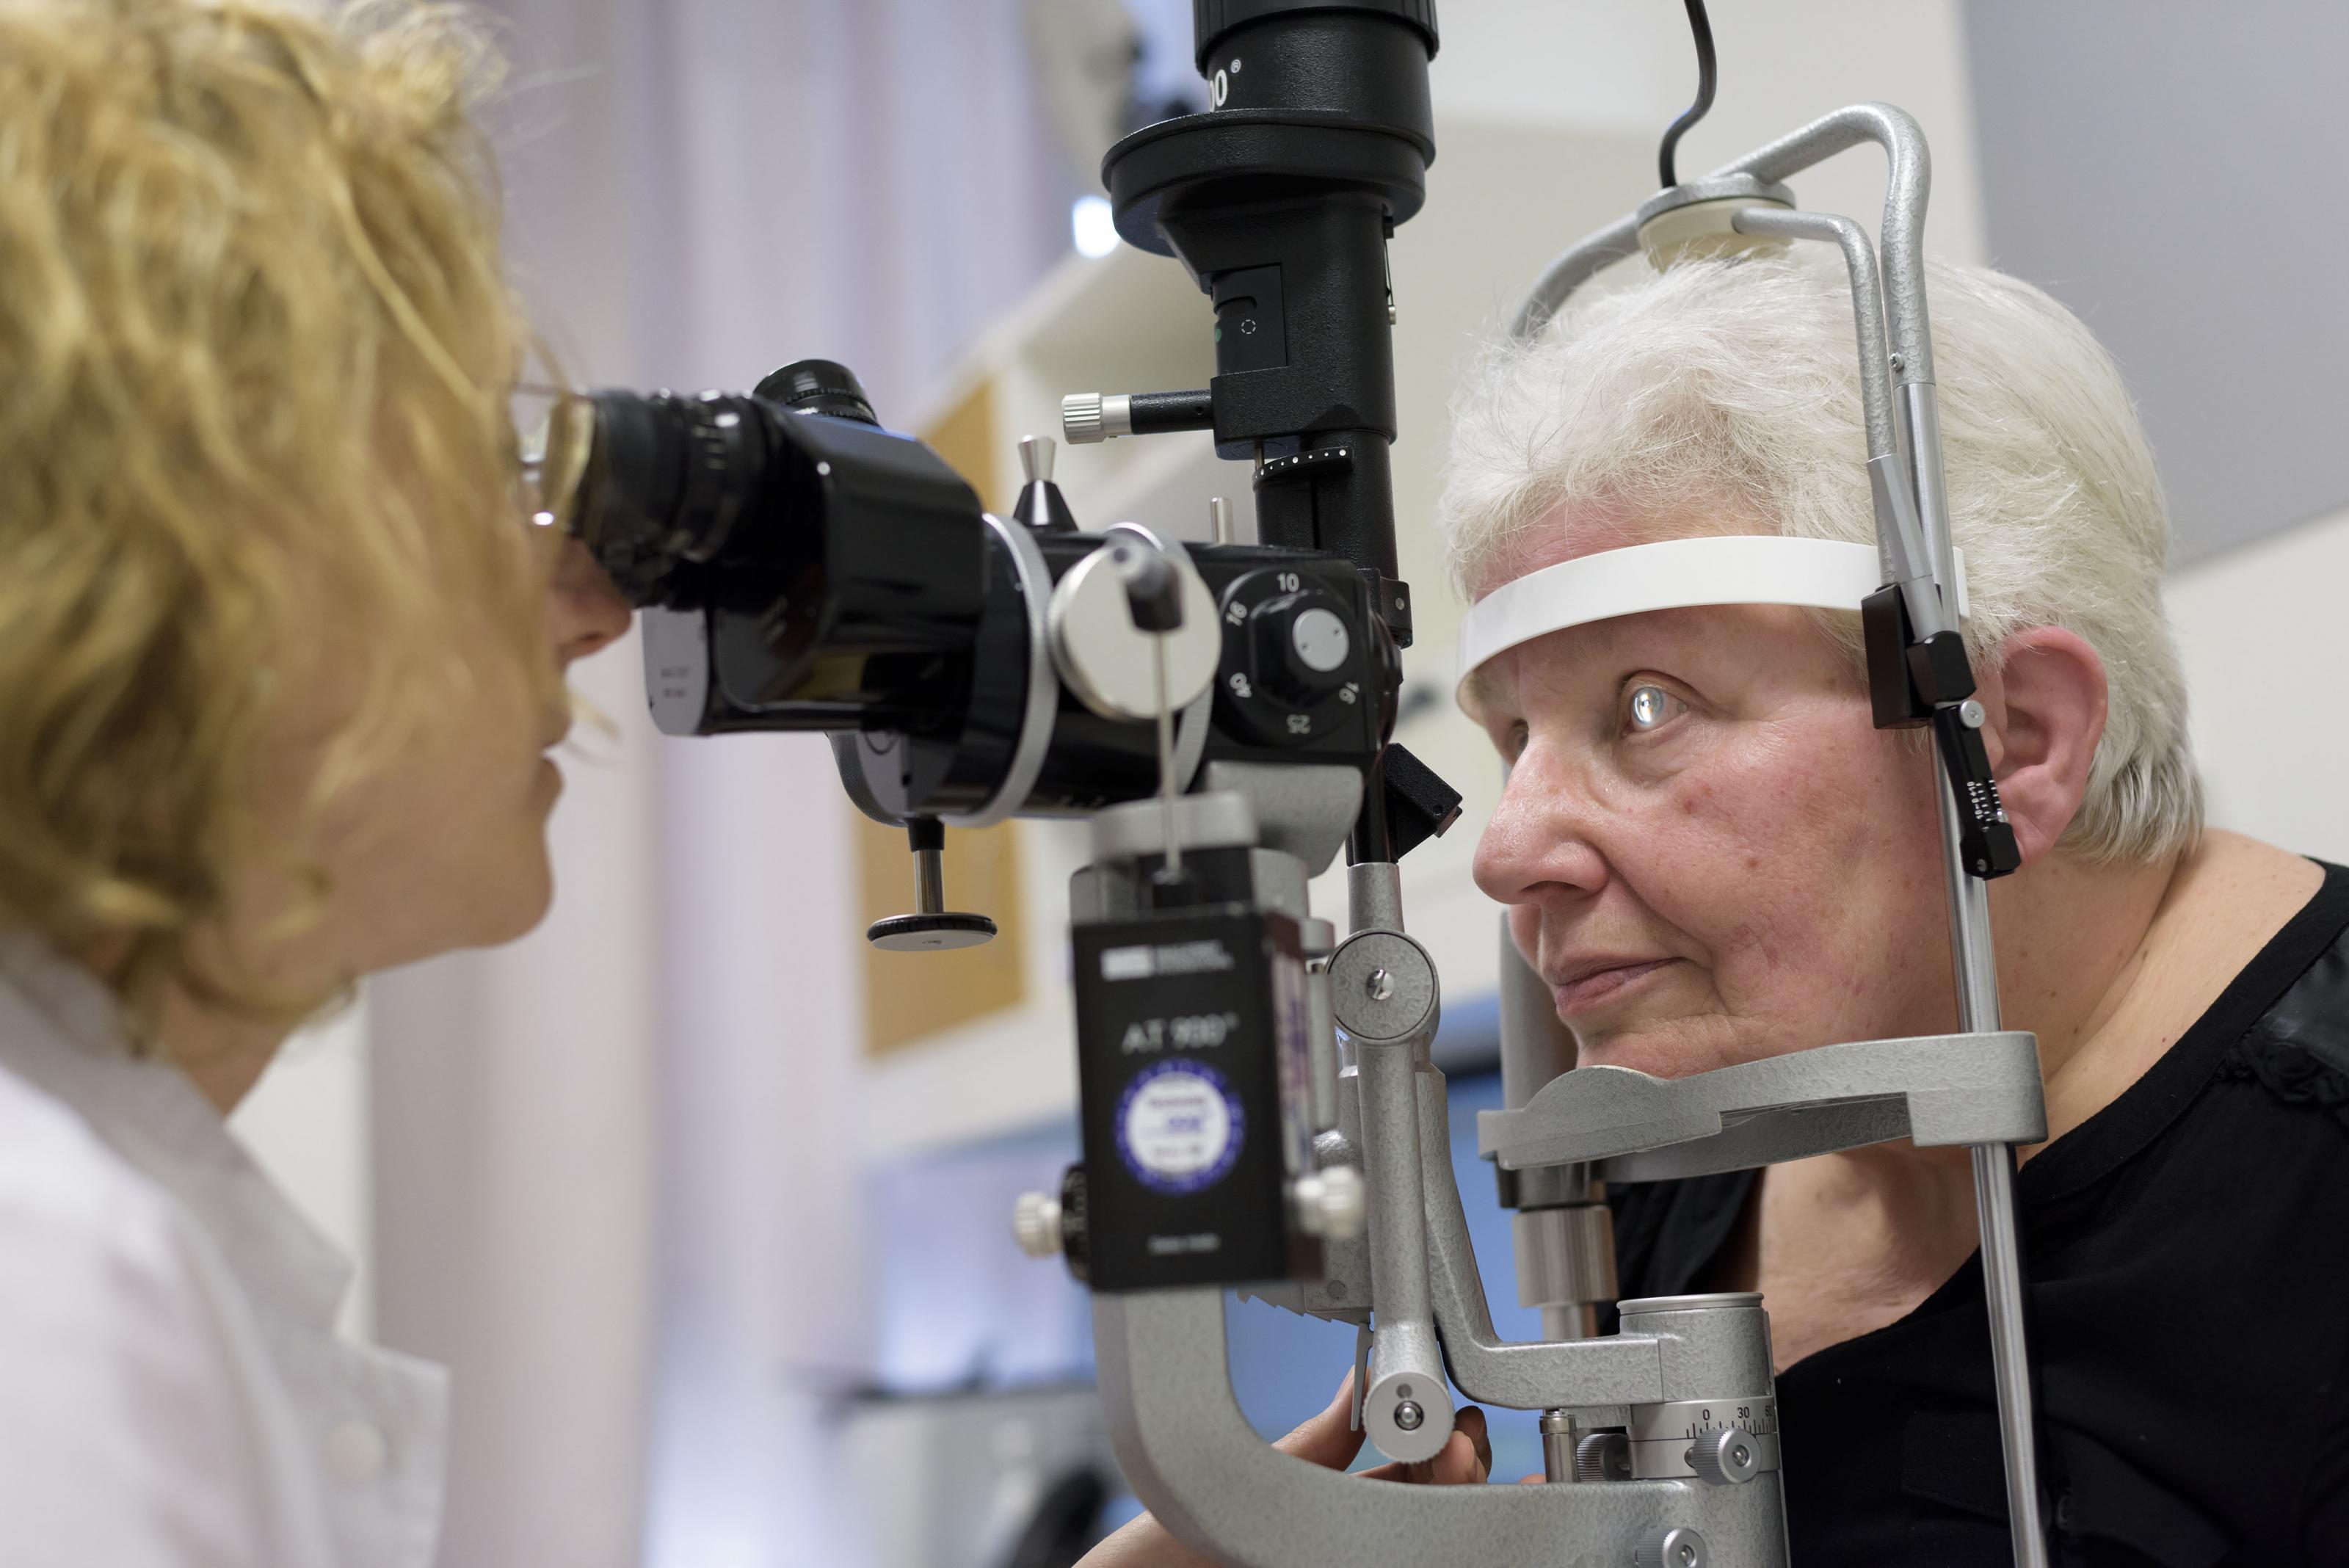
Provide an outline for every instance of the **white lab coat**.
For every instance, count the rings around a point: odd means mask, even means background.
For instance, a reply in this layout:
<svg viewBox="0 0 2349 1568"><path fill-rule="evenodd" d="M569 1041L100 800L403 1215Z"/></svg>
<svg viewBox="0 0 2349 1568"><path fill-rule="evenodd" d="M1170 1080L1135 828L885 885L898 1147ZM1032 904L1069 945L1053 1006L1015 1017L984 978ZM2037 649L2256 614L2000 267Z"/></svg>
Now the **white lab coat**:
<svg viewBox="0 0 2349 1568"><path fill-rule="evenodd" d="M350 1265L288 1206L182 1074L124 1051L109 992L22 938L0 938L0 1568L425 1568L435 1553L445 1469L447 1386L442 1368L337 1339L333 1326Z"/></svg>

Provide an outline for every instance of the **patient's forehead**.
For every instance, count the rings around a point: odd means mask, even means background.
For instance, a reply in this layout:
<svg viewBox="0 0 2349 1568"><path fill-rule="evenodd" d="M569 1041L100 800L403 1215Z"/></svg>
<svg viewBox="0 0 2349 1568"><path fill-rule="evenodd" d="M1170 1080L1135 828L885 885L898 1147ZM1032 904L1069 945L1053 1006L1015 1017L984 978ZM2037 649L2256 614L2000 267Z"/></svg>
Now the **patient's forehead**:
<svg viewBox="0 0 2349 1568"><path fill-rule="evenodd" d="M1472 586L1471 600L1481 599L1506 584L1542 568L1606 551L1683 538L1774 534L1778 531L1750 508L1728 502L1642 508L1621 503L1568 502L1554 509L1494 554Z"/></svg>

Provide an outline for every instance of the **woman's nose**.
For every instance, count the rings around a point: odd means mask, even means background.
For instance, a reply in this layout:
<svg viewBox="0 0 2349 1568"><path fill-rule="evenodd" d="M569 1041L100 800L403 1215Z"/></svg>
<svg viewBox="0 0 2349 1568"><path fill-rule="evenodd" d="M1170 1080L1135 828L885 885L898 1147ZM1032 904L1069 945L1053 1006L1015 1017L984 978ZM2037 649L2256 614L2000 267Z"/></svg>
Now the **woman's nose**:
<svg viewBox="0 0 2349 1568"><path fill-rule="evenodd" d="M582 543L567 540L549 587L549 628L557 662L565 666L600 650L626 633L633 613L631 605Z"/></svg>
<svg viewBox="0 0 2349 1568"><path fill-rule="evenodd" d="M1536 904L1560 897L1585 897L1597 891L1608 878L1607 862L1588 836L1587 801L1570 780L1541 766L1530 751L1510 771L1498 805L1481 835L1473 863L1474 879L1489 898L1506 905Z"/></svg>

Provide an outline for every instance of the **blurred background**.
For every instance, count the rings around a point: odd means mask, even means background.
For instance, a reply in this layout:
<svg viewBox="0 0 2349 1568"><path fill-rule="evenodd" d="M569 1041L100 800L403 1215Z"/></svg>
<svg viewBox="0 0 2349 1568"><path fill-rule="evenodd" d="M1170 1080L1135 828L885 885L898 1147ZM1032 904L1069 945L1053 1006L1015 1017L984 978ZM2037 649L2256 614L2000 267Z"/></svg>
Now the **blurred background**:
<svg viewBox="0 0 2349 1568"><path fill-rule="evenodd" d="M662 742L648 728L634 639L577 672L616 731L576 745L555 825L559 908L527 942L383 977L350 1015L297 1043L238 1116L239 1130L315 1216L364 1261L353 1327L456 1368L450 1566L1004 1568L1033 1518L1123 1510L1092 1403L1085 1302L1062 1272L1013 1251L1009 1205L1074 1157L1074 1075L1063 950L1069 831L1020 823L952 844L950 901L995 915L1004 937L968 955L880 955L861 932L912 894L902 839L853 815L814 737ZM786 360L825 355L857 369L887 423L927 435L999 510L1011 500L1018 436L1055 432L1061 392L1203 385L1212 361L1206 306L1174 264L1111 245L1098 156L1125 129L1197 106L1185 0L501 0L512 77L496 106L516 272L567 372L581 383L745 388ZM2020 273L2078 309L2123 361L2164 462L2179 533L2173 595L2217 820L2330 858L2349 858L2332 782L2349 774L2333 668L2349 554L2349 452L2337 367L2348 337L2349 205L2322 196L2342 145L2331 73L2349 51L2349 11L2324 0L2220 7L2178 0L1714 0L1721 99L1682 149L1682 169L1710 167L1844 102L1885 99L1921 119L1935 153L1930 248ZM1400 532L1423 622L1402 737L1470 797L1461 827L1407 863L1408 916L1443 965L1460 1175L1503 1333L1526 1336L1488 1174L1474 1160L1473 1111L1492 1103L1492 912L1467 882L1468 851L1497 782L1482 742L1444 701L1455 618L1430 528L1451 370L1554 252L1651 192L1657 134L1691 98L1695 72L1680 0L1444 0L1428 205L1392 244L1403 435L1394 456ZM1063 451L1058 476L1089 526L1130 517L1204 537L1209 495L1247 496L1200 435ZM1278 1432L1324 1404L1350 1358L1350 1332L1234 1303L1234 1373L1250 1417ZM1882 164L1871 150L1795 182L1805 204L1874 219ZM1500 1477L1540 1468L1529 1428L1503 1426Z"/></svg>

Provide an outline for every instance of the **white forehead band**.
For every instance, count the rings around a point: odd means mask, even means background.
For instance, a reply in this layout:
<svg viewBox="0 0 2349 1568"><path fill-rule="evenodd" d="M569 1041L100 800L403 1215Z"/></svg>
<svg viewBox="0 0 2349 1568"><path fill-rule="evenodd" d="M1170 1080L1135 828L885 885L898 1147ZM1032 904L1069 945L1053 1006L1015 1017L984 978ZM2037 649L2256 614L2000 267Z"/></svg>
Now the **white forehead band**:
<svg viewBox="0 0 2349 1568"><path fill-rule="evenodd" d="M1502 651L1555 631L1617 617L1673 608L1740 604L1783 605L1857 612L1863 599L1884 585L1878 551L1871 545L1767 535L1730 535L1678 539L1606 551L1545 567L1503 585L1469 608L1461 627L1458 666L1463 678ZM1956 594L1960 618L1967 613L1962 553L1959 553Z"/></svg>

